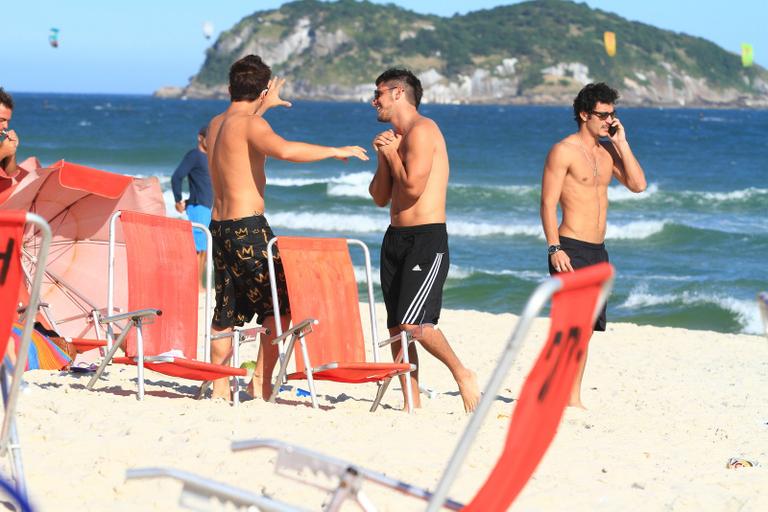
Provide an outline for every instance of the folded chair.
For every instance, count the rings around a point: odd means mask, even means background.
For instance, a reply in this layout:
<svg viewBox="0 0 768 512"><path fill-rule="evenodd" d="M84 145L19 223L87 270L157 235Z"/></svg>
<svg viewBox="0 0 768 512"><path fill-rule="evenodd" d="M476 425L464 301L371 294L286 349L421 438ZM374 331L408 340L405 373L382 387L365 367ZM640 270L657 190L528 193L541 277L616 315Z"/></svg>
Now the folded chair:
<svg viewBox="0 0 768 512"><path fill-rule="evenodd" d="M273 304L278 333L273 343L280 345L280 367L269 402L275 401L284 380L307 380L313 407L318 408L315 380L326 380L345 383L378 383L378 390L370 410L376 410L391 378L413 372L417 368L408 362L408 350L402 351L395 363L379 362L379 349L399 340L404 348L412 339L412 333L404 333L378 343L369 250L360 240L333 238L275 237L267 246ZM366 362L364 339L359 308L358 287L348 245L356 245L362 248L365 260L373 362ZM293 326L284 333L281 328L275 266L273 255L276 244L285 275ZM409 413L413 407L410 386L406 386L407 394L406 405ZM287 374L287 367L295 350L295 373Z"/></svg>
<svg viewBox="0 0 768 512"><path fill-rule="evenodd" d="M0 211L0 361L4 361L0 370L0 386L2 393L4 412L2 427L0 431L0 456L9 455L16 492L26 501L27 493L19 442L14 415L28 355L39 298L40 289L51 240L51 230L43 218L35 214L14 210ZM6 367L5 356L13 322L17 317L16 305L22 281L21 253L25 224L31 224L40 231L40 239L37 257L38 264L32 280L28 303L25 308L24 323L21 342L16 353L16 363L14 368Z"/></svg>
<svg viewBox="0 0 768 512"><path fill-rule="evenodd" d="M212 278L211 236L206 227L183 220L128 211L117 211L110 219L108 295L107 300L108 316L98 318L100 323L107 326L107 339L109 350L87 386L92 389L110 362L137 366L139 401L144 397L144 368L170 376L206 382L225 377L232 379L234 404L238 403L238 377L247 376L246 369L237 368L241 343L267 330L259 327L251 329L237 328L230 332L219 334L216 338L233 337L233 349L230 357L232 366L210 363L211 284ZM198 266L192 231L193 227L204 230L208 243L206 268L207 282L205 293L205 340L203 357L199 358L197 353L198 337ZM114 287L114 250L118 218L122 228L128 264L128 312L112 314ZM116 322L128 322L114 341ZM114 357L120 346L125 346L125 357ZM203 385L199 397L205 391Z"/></svg>
<svg viewBox="0 0 768 512"><path fill-rule="evenodd" d="M269 439L258 439L233 442L232 449L236 451L258 448L269 448L278 451L275 469L276 473L294 476L309 473L322 474L338 483L332 487L326 487L332 494L323 510L338 511L346 500L354 500L363 510L376 510L362 488L364 483L371 482L428 502L427 511L442 509L491 512L507 510L532 475L555 435L572 388L580 360L585 354L595 320L611 290L613 279L613 267L606 262L571 273L562 273L548 279L537 288L529 299L514 330L503 349L497 366L492 374L482 397L440 479L435 491L431 492L385 475L308 449ZM510 423L504 447L491 472L468 505L447 498L449 488L456 478L463 461L491 407L533 321L551 297L549 333L537 360L522 386ZM182 503L192 497L215 497L241 506L254 505L260 510L297 510L289 505L264 496L252 494L227 485L168 468L142 468L129 470L126 479L168 477L183 481Z"/></svg>
<svg viewBox="0 0 768 512"><path fill-rule="evenodd" d="M760 310L764 328L766 337L768 337L768 292L760 292L757 298L758 306Z"/></svg>

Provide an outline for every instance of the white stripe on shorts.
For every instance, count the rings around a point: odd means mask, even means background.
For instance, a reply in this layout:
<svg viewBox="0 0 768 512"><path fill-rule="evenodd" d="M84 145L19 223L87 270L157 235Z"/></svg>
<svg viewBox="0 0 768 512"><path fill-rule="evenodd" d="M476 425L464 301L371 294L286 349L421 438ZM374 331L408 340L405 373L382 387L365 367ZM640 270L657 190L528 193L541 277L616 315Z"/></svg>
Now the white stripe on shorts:
<svg viewBox="0 0 768 512"><path fill-rule="evenodd" d="M441 262L444 253L437 253L428 274L408 308L400 324L410 324L414 325L418 317L418 313L422 308L439 272Z"/></svg>

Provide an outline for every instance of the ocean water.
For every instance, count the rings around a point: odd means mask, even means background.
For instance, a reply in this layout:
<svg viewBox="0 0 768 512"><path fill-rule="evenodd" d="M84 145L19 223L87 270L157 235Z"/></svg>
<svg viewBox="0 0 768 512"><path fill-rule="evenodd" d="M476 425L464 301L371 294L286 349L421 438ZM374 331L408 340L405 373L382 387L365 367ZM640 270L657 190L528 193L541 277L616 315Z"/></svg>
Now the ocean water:
<svg viewBox="0 0 768 512"><path fill-rule="evenodd" d="M768 287L768 164L768 111L745 110L624 109L617 107L634 153L644 167L649 186L643 194L633 194L616 182L609 190L610 204L606 245L618 274L608 313L610 320L731 332L759 333L762 327L754 296ZM569 107L424 105L421 110L440 124L448 145L452 168L447 209L452 263L444 294L444 308L519 313L532 289L547 276L546 246L539 220L539 188L543 162L551 145L576 129ZM20 133L22 157L37 156L44 165L62 159L107 170L141 176L158 175L163 183L169 214L173 211L168 179L184 153L194 145L197 128L228 105L224 101L162 100L144 96L17 94L12 126ZM269 160L266 215L277 234L355 237L364 240L371 248L376 275L381 238L388 224L388 210L375 207L366 192L376 162L330 160L306 165ZM383 129L370 105L357 103L294 102L294 107L267 113L268 121L284 138L330 145L359 145L369 148L374 135Z"/></svg>

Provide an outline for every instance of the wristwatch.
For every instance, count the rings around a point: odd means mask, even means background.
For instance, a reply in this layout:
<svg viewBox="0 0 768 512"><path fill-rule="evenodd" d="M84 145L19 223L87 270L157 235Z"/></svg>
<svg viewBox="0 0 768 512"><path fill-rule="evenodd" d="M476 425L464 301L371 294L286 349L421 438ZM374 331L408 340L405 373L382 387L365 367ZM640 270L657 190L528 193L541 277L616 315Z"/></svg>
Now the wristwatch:
<svg viewBox="0 0 768 512"><path fill-rule="evenodd" d="M561 246L558 244L554 244L548 246L547 252L549 256L561 250Z"/></svg>

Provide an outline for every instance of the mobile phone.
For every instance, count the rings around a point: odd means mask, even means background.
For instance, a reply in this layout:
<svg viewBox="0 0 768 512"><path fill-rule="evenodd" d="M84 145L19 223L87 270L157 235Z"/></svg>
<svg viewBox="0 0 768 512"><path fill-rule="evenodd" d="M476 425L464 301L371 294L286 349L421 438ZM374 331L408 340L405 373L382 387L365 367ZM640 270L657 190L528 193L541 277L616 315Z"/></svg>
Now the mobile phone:
<svg viewBox="0 0 768 512"><path fill-rule="evenodd" d="M610 125L608 129L608 133L610 137L614 136L618 129L616 125Z"/></svg>
<svg viewBox="0 0 768 512"><path fill-rule="evenodd" d="M0 143L4 141L7 137L8 139L8 134L7 130L3 129L4 130L0 130Z"/></svg>

